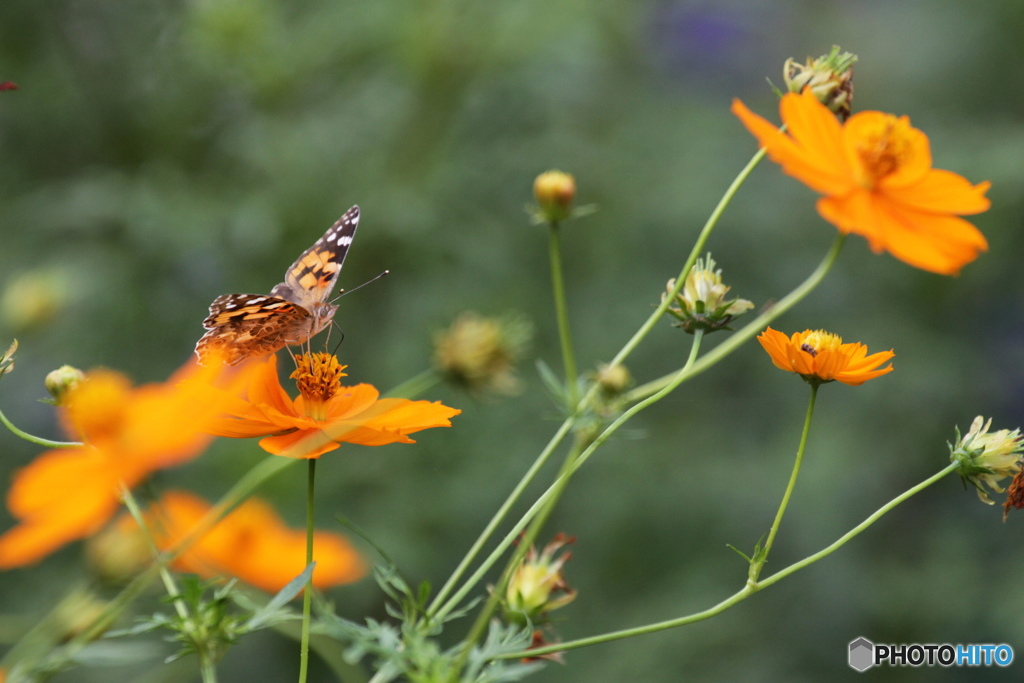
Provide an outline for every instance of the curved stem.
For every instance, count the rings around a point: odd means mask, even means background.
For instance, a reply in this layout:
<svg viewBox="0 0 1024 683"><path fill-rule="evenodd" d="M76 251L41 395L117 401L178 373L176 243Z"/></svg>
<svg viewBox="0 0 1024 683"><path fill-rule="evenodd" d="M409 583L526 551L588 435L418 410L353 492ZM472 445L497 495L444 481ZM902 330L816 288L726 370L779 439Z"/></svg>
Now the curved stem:
<svg viewBox="0 0 1024 683"><path fill-rule="evenodd" d="M493 517L434 599L427 611L427 616L442 619L460 602L477 582L472 579L442 607L439 607L453 589L455 584L462 576L514 504L571 429L574 421L567 418L553 437ZM491 567L486 563L478 573L480 576Z"/></svg>
<svg viewBox="0 0 1024 683"><path fill-rule="evenodd" d="M720 613L765 588L832 553L865 530L885 514L907 499L956 470L958 464L954 463L891 500L851 530L825 548L757 583L747 583L741 590L709 609L704 611L678 618L638 627L517 652L503 654L493 659L516 659L526 657L535 657L656 632L704 620Z"/></svg>
<svg viewBox="0 0 1024 683"><path fill-rule="evenodd" d="M0 411L0 421L14 434L27 441L49 448L66 448L83 446L81 442L66 442L49 440L29 434L13 425L4 414Z"/></svg>
<svg viewBox="0 0 1024 683"><path fill-rule="evenodd" d="M122 486L122 498L128 510L144 537L157 564L160 577L179 617L184 620L189 617L188 611L185 605L179 598L181 593L173 577L168 570L165 556L161 553L154 537L134 496L127 487Z"/></svg>
<svg viewBox="0 0 1024 683"><path fill-rule="evenodd" d="M424 371L382 394L382 398L416 398L441 382L441 376L433 369L428 369Z"/></svg>
<svg viewBox="0 0 1024 683"><path fill-rule="evenodd" d="M306 683L308 672L310 625L311 604L313 587L313 576L311 572L303 597L303 613L301 633L299 683ZM308 459L307 494L306 567L313 563L314 525L314 502L316 458Z"/></svg>
<svg viewBox="0 0 1024 683"><path fill-rule="evenodd" d="M549 232L549 256L552 279L553 298L555 305L563 363L566 376L566 391L567 409L569 415L576 415L579 409L578 398L578 377L566 303L559 235L557 222L551 222Z"/></svg>
<svg viewBox="0 0 1024 683"><path fill-rule="evenodd" d="M721 216L742 184L767 152L762 147L752 158L732 182L705 223L684 265L676 279L676 287L665 296L660 304L651 315L608 365L614 366L622 363L662 317L672 301L685 284L686 277L700 253L704 250L706 242ZM587 400L595 389L592 388L588 395Z"/></svg>
<svg viewBox="0 0 1024 683"><path fill-rule="evenodd" d="M771 550L784 514L796 484L806 446L814 410L817 392L820 385L814 382L811 386L811 393L804 424L791 476L771 528L763 550L756 552L749 571L749 581L756 582Z"/></svg>
<svg viewBox="0 0 1024 683"><path fill-rule="evenodd" d="M569 479L605 441L636 414L669 394L686 379L688 370L692 367L699 351L703 333L700 329L693 336L693 343L685 365L677 374L677 381L673 382L655 394L636 404L604 429L578 456L574 449L566 460L558 477L506 535L505 539L483 564L484 568L496 561L514 541L526 524L544 520L563 491ZM466 641L463 657L468 655L469 649L482 632L489 615L495 608L509 574L517 565L533 540L538 536L535 529L528 538L524 538L518 550L511 558L502 575L502 580L490 596L480 613ZM466 592L482 576L482 570L475 573L464 588Z"/></svg>
<svg viewBox="0 0 1024 683"><path fill-rule="evenodd" d="M770 323L797 304L819 285L836 261L846 239L846 235L838 234L827 254L808 278L769 309L756 317L696 362L690 372L690 376L695 376L711 367L761 331ZM635 388L626 395L626 400L638 400L656 392L673 380L675 373L671 373Z"/></svg>

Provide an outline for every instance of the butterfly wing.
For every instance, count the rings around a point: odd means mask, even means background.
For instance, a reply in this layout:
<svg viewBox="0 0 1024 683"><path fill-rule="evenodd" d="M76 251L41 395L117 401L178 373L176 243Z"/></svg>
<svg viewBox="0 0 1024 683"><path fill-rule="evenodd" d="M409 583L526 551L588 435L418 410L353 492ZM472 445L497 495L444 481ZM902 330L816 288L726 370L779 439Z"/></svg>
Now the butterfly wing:
<svg viewBox="0 0 1024 683"><path fill-rule="evenodd" d="M308 338L313 324L313 316L309 311L294 302L275 296L248 294L227 294L216 298L210 307L210 315L202 322L207 331L195 347L201 363L205 363L212 352L221 355L227 364L234 365L247 358L273 353L289 344L300 343Z"/></svg>
<svg viewBox="0 0 1024 683"><path fill-rule="evenodd" d="M320 304L326 303L333 290L359 223L360 211L358 206L353 206L336 222L327 231L314 245L301 254L287 271L284 282L272 288L271 295L296 303L315 314L320 310Z"/></svg>

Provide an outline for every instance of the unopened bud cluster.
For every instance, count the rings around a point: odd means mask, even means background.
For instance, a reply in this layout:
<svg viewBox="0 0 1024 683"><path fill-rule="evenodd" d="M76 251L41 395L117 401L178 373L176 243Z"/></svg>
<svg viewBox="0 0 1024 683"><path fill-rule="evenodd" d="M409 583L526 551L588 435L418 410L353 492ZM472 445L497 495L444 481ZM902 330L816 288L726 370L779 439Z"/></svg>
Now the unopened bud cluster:
<svg viewBox="0 0 1024 683"><path fill-rule="evenodd" d="M984 487L999 493L1005 491L998 482L1007 477L1014 476L1021 470L1022 436L1019 429L990 432L991 418L986 422L981 415L974 420L968 433L961 437L958 428L956 443L950 445L950 460L958 464L958 472L963 480L975 487L980 499L987 504L994 504Z"/></svg>
<svg viewBox="0 0 1024 683"><path fill-rule="evenodd" d="M682 288L675 293L677 283L675 279L669 280L666 291L662 296L662 301L671 296L672 300L667 312L678 320L677 326L692 334L699 329L708 332L725 328L731 320L753 308L754 303L740 298L726 299L730 287L722 282L721 270L715 270L716 263L709 254L705 259L698 259L689 272Z"/></svg>
<svg viewBox="0 0 1024 683"><path fill-rule="evenodd" d="M851 53L841 52L839 46L834 46L829 54L816 59L808 58L806 64L799 64L791 58L784 63L784 80L788 91L798 93L809 87L818 100L836 114L840 121L845 121L851 112L853 94L852 75L852 67L858 58Z"/></svg>

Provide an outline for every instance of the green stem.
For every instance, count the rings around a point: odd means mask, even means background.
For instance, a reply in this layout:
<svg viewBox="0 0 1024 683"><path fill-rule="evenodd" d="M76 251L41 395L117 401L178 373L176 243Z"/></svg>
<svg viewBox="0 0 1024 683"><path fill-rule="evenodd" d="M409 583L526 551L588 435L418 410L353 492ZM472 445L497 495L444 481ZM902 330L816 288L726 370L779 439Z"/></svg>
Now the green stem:
<svg viewBox="0 0 1024 683"><path fill-rule="evenodd" d="M464 665L475 643L483 636L492 615L497 608L512 574L522 561L529 549L533 544L568 484L573 464L580 451L581 443L577 440L569 451L556 480L548 490L537 512L529 522L529 526L519 540L518 545L507 562L504 569L469 631L467 638L463 642L463 649L456 665L458 671Z"/></svg>
<svg viewBox="0 0 1024 683"><path fill-rule="evenodd" d="M953 463L934 475L901 494L884 505L858 525L825 548L755 584L748 583L738 592L709 609L695 614L643 626L518 652L502 654L494 659L517 659L525 657L534 657L647 634L669 629L707 619L720 613L745 599L759 590L765 588L829 555L844 545L902 502L956 470L957 464Z"/></svg>
<svg viewBox="0 0 1024 683"><path fill-rule="evenodd" d="M394 387L382 395L383 398L391 398L395 397L404 398L415 398L421 395L441 382L441 376L433 369L428 369Z"/></svg>
<svg viewBox="0 0 1024 683"><path fill-rule="evenodd" d="M604 429L581 453L574 449L565 460L557 479L523 516L479 570L467 583L463 590L468 591L472 584L478 581L483 569L488 568L510 546L527 523L532 525L507 565L498 586L491 594L474 624L462 653L463 660L468 656L470 647L480 637L490 615L496 607L509 576L537 536L541 526L562 493L572 474L578 471L606 440L635 415L653 403L663 398L675 389L687 376L687 371L694 365L704 333L699 330L693 335L693 343L685 365L677 374L678 379L655 394L636 404Z"/></svg>
<svg viewBox="0 0 1024 683"><path fill-rule="evenodd" d="M311 573L303 596L303 614L301 635L299 683L303 683L307 680L309 653L310 621L313 586L313 578ZM314 518L314 501L316 458L308 458L307 499L306 557L306 567L313 563Z"/></svg>
<svg viewBox="0 0 1024 683"><path fill-rule="evenodd" d="M685 284L686 277L706 243L718 221L742 184L766 154L765 149L760 149L740 172L730 185L705 223L684 265L676 279L676 284L673 290L667 293L663 300L647 320L608 365L613 366L621 364L659 321L675 297ZM597 387L593 387L584 401L588 400Z"/></svg>
<svg viewBox="0 0 1024 683"><path fill-rule="evenodd" d="M566 378L566 392L568 415L575 416L579 409L578 398L578 377L569 323L563 278L563 271L558 226L557 222L551 221L549 232L549 254L552 277L552 286L562 354Z"/></svg>
<svg viewBox="0 0 1024 683"><path fill-rule="evenodd" d="M439 607L453 589L455 584L462 576L482 549L484 545L521 495L547 461L564 438L572 430L573 420L567 418L553 437L493 517L434 599L427 611L428 616L441 620L459 604L476 582L471 580L442 607ZM479 573L480 576L491 567L486 562Z"/></svg>
<svg viewBox="0 0 1024 683"><path fill-rule="evenodd" d="M703 336L703 330L697 330L694 334L694 338L689 357L683 367L675 373L671 381L656 393L635 404L625 411L608 426L580 455L574 462L570 475L580 468L593 453L624 424L639 412L660 400L669 394L683 382L694 375L693 369L697 364L696 360L701 344Z"/></svg>
<svg viewBox="0 0 1024 683"><path fill-rule="evenodd" d="M734 180L721 199L704 226L692 251L677 280L676 293L685 285L685 278L725 209L741 185L764 156L764 150L759 150ZM529 479L533 477L535 470L531 470L514 492L510 495L502 509L492 520L461 564L434 601L428 613L433 611L458 579L489 536L512 503L518 498ZM520 520L522 524L517 526L485 561L481 567L470 577L462 588L436 615L443 617L457 605L490 568L496 560L504 551L510 538L514 539L526 524ZM666 298L639 330L620 351L610 365L620 364L632 351L661 318L674 295ZM557 278L555 299L557 308L560 302L564 302L564 296L559 296L557 289L561 284L561 275L560 258L558 247L557 234L552 229L549 239L552 263L553 279ZM817 284L828 270L824 262L810 279L801 286L804 290L800 297L793 298L792 294L788 298L792 299L791 303L780 310L779 314L798 301ZM638 401L659 391L672 379L668 375L659 385L646 393L635 397L630 396L629 400ZM551 449L564 437L568 425L568 421L562 425L560 432L547 447ZM599 389L595 383L580 403L587 405ZM750 327L750 332L731 348L736 348L744 341L758 331L761 327ZM826 260L829 268L837 253L839 245L835 245ZM542 455L533 468L538 468L540 460L545 460L548 453ZM522 519L531 518L536 505ZM575 375L573 375L570 385L575 387ZM601 444L607 436L599 437ZM693 366L688 361L685 369ZM679 382L683 381L687 377L680 377ZM568 331L567 316L565 326ZM820 277L814 281L815 274ZM704 370L708 364L702 364ZM719 358L726 354L718 354ZM559 266L555 267L556 259ZM559 316L560 324L563 317ZM781 303L785 305L786 298Z"/></svg>
<svg viewBox="0 0 1024 683"><path fill-rule="evenodd" d="M812 382L810 399L794 464L788 484L771 528L763 550L756 552L748 574L750 581L756 583L762 569L768 558L784 514L796 484L806 446L815 406L817 392L820 385Z"/></svg>
<svg viewBox="0 0 1024 683"><path fill-rule="evenodd" d="M203 683L217 683L217 676L215 662L214 658L204 649L199 652L201 674Z"/></svg>
<svg viewBox="0 0 1024 683"><path fill-rule="evenodd" d="M8 419L1 411L0 414L0 421L14 434L27 441L49 448L66 448L83 446L81 442L69 442L55 441L46 439L32 435L18 428L12 423Z"/></svg>
<svg viewBox="0 0 1024 683"><path fill-rule="evenodd" d="M155 563L138 575L107 604L89 626L80 631L57 650L50 652L42 666L52 670L58 670L74 659L88 644L100 637L133 602L146 591L159 574L159 564ZM163 563L170 563L189 548L202 536L259 486L273 476L294 464L296 460L275 456L268 456L245 474L204 517L188 535L162 554ZM22 643L18 643L3 657L1 666L8 667L11 662L23 661L19 655ZM27 666L32 666L32 662L23 662Z"/></svg>
<svg viewBox="0 0 1024 683"><path fill-rule="evenodd" d="M142 533L156 562L161 579L178 615L183 621L189 618L188 609L180 599L180 591L173 577L168 570L166 557L161 553L154 537L134 496L127 487L122 487L122 498L129 512Z"/></svg>
<svg viewBox="0 0 1024 683"><path fill-rule="evenodd" d="M690 376L695 376L711 367L735 350L749 339L762 331L770 323L797 304L819 285L835 263L846 239L846 235L838 234L827 254L808 278L769 309L756 317L743 327L702 357L691 369ZM633 389L626 396L627 401L638 400L656 392L673 380L675 373L671 373Z"/></svg>

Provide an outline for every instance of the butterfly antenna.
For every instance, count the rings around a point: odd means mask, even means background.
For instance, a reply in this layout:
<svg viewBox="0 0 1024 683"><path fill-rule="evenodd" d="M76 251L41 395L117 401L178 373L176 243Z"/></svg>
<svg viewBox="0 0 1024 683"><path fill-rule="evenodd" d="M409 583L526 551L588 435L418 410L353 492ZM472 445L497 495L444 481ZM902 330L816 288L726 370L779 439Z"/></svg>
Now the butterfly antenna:
<svg viewBox="0 0 1024 683"><path fill-rule="evenodd" d="M350 294L365 286L378 280L385 276L390 274L390 270L385 270L373 278L357 286L350 290L343 290L330 302L333 303L345 295Z"/></svg>

